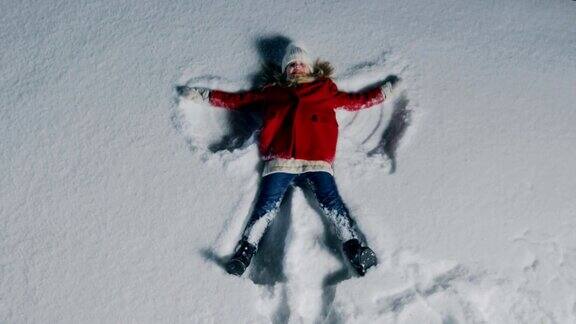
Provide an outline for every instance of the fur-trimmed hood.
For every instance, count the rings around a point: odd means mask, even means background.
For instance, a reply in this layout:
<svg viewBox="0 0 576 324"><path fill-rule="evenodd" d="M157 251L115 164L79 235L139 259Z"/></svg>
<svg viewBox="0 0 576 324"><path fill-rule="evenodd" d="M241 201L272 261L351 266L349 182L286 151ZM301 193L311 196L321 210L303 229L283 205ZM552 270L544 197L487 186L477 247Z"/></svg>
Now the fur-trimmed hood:
<svg viewBox="0 0 576 324"><path fill-rule="evenodd" d="M288 87L295 86L297 83L293 81L287 80L285 73L284 74L279 65L269 62L262 65L262 72L259 78L259 83L261 87L273 86L277 86ZM324 79L329 78L332 76L334 69L328 61L324 61L317 59L313 65L313 70L311 77L318 79Z"/></svg>

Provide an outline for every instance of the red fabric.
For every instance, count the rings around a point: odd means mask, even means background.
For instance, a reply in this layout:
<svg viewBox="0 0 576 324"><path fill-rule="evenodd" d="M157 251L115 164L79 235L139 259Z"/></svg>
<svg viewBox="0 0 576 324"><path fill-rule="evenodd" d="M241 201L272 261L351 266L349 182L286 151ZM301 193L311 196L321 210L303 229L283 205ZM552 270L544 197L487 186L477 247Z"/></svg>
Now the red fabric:
<svg viewBox="0 0 576 324"><path fill-rule="evenodd" d="M340 91L331 79L321 79L313 82L300 84L294 87L269 86L259 90L236 93L231 93L215 90L210 91L210 103L215 106L236 110L240 110L247 107L257 107L263 113L263 126L260 136L259 148L262 156L265 160L273 158L292 158L308 160L324 160L330 162L334 159L338 135L338 126L335 114L335 109L340 108L355 111L383 102L384 98L380 87L357 93L348 93Z"/></svg>

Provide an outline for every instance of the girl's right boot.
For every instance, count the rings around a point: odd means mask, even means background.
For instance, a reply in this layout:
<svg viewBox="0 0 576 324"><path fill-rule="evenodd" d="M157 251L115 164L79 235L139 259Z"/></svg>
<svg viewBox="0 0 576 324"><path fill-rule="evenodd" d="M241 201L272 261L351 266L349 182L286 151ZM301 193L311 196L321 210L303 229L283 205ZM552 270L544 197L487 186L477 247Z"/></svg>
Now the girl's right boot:
<svg viewBox="0 0 576 324"><path fill-rule="evenodd" d="M238 244L236 248L236 252L234 254L226 264L225 268L228 273L233 275L240 276L243 274L250 263L252 258L256 251L256 247L245 240L241 240Z"/></svg>

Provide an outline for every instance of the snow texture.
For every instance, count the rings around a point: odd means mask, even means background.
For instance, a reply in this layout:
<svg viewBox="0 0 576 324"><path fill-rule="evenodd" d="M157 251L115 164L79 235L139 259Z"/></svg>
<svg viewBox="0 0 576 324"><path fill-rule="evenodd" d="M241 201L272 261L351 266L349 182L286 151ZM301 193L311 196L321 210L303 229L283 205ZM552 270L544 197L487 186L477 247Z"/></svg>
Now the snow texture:
<svg viewBox="0 0 576 324"><path fill-rule="evenodd" d="M534 1L333 1L100 1L23 1L1 2L0 98L0 323L576 323L576 149L576 64L575 1L566 0ZM180 99L175 88L186 85L233 91L254 88L264 60L280 61L282 48L292 39L304 43L311 54L334 64L336 85L343 91L355 91L377 84L392 74L403 79L395 99L359 112L338 111L340 134L334 170L340 193L380 262L362 278L354 277L340 251L340 243L308 191L298 187L289 190L248 271L241 279L229 275L222 268L241 235L257 193L261 166L256 145L260 120L251 113L235 113Z"/></svg>

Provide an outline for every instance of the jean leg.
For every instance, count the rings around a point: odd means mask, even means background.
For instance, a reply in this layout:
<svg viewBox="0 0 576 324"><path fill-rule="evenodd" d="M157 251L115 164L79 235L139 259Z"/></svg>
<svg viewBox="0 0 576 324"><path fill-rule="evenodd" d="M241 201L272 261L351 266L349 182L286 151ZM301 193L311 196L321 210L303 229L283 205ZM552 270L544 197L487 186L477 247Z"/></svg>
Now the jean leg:
<svg viewBox="0 0 576 324"><path fill-rule="evenodd" d="M309 172L304 174L303 174L311 187L319 203L321 208L326 216L335 227L336 233L340 240L345 242L351 239L361 239L354 221L351 217L349 212L338 192L334 178L330 173L324 172Z"/></svg>
<svg viewBox="0 0 576 324"><path fill-rule="evenodd" d="M243 239L255 246L257 246L269 225L277 213L283 197L288 187L296 175L287 173L272 173L262 178L260 190L257 200L252 213L243 233Z"/></svg>

